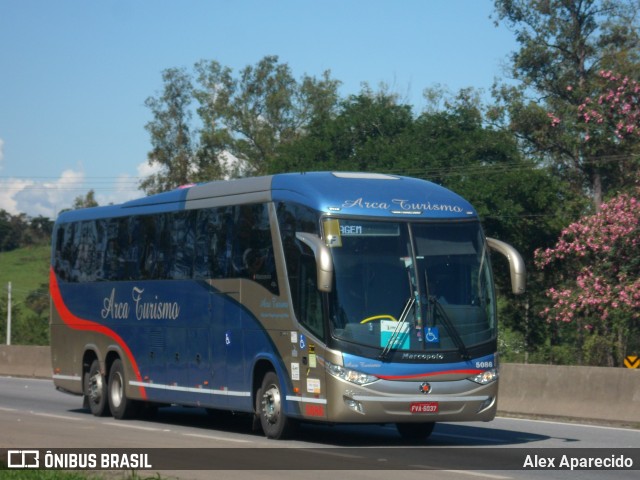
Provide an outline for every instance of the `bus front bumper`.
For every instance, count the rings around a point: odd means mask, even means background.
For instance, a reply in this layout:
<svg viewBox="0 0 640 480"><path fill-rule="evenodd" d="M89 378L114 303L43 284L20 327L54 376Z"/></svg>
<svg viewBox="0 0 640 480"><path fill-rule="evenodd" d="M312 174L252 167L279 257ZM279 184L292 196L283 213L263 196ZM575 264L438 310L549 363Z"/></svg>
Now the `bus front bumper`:
<svg viewBox="0 0 640 480"><path fill-rule="evenodd" d="M328 420L335 422L364 423L414 423L476 421L490 421L495 417L497 408L498 380L486 385L478 385L467 379L441 382L429 382L428 388L423 385L427 382L381 380L365 386L357 386L342 382L334 385L328 403Z"/></svg>

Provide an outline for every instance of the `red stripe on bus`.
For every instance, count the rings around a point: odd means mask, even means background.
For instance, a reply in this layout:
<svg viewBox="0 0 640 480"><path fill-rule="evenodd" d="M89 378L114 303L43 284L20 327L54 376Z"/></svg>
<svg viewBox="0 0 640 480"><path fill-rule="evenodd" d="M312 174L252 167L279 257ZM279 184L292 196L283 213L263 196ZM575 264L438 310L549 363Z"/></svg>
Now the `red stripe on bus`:
<svg viewBox="0 0 640 480"><path fill-rule="evenodd" d="M484 370L472 369L463 369L461 370L452 370L437 372L432 372L415 374L405 375L381 375L375 374L376 377L387 380L396 380L427 377L429 376L444 375L462 374L469 375L476 375L484 372Z"/></svg>
<svg viewBox="0 0 640 480"><path fill-rule="evenodd" d="M127 356L133 368L137 381L142 382L141 375L135 359L130 349L123 339L115 332L107 327L96 322L80 318L74 315L66 306L60 292L56 276L52 268L50 268L50 289L53 303L57 311L65 324L69 327L76 330L85 330L98 332L111 338L120 346ZM139 391L143 400L147 399L146 389L139 385Z"/></svg>

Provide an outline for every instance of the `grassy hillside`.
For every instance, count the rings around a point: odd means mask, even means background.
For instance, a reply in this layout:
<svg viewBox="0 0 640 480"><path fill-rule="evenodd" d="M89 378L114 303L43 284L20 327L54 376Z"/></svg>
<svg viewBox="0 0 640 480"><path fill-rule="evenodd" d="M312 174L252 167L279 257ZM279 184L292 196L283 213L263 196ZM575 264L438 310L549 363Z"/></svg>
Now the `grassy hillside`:
<svg viewBox="0 0 640 480"><path fill-rule="evenodd" d="M7 252L0 252L0 294L6 301L8 281L12 283L12 302L15 306L24 301L28 294L37 289L43 284L48 284L48 276L50 260L50 245L41 245L21 248Z"/></svg>
<svg viewBox="0 0 640 480"><path fill-rule="evenodd" d="M8 252L0 252L0 342L5 343L6 339L7 299L7 290L8 282L12 283L12 316L11 343L15 345L47 345L49 341L48 336L49 297L48 292L48 278L50 250L49 245L41 245L21 248ZM29 302L25 302L32 292L36 293ZM45 289L35 292L44 285Z"/></svg>

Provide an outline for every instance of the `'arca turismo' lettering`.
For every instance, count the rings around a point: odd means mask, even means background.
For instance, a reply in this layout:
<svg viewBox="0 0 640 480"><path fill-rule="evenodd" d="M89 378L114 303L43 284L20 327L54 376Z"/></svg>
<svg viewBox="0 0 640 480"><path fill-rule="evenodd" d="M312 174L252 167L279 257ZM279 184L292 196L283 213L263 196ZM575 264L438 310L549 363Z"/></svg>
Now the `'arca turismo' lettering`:
<svg viewBox="0 0 640 480"><path fill-rule="evenodd" d="M176 302L162 302L158 301L157 297L152 301L145 301L143 294L145 289L134 286L132 290L133 308L137 320L176 320L180 314L180 305ZM109 296L104 299L101 315L103 319L123 320L129 318L131 310L130 302L117 302L115 288L113 288Z"/></svg>
<svg viewBox="0 0 640 480"><path fill-rule="evenodd" d="M101 311L101 315L103 319L111 318L112 319L127 319L129 316L129 304L126 302L116 302L115 295L115 288L113 288L110 296L105 298L103 302L103 307Z"/></svg>
<svg viewBox="0 0 640 480"><path fill-rule="evenodd" d="M453 205L435 204L431 204L430 202L422 203L415 203L408 200L402 199L394 199L391 201L401 209L407 211L444 211L449 212L460 213L464 210L461 207Z"/></svg>
<svg viewBox="0 0 640 480"><path fill-rule="evenodd" d="M385 210L389 209L390 205L385 202L372 202L364 201L362 197L355 200L347 200L343 203L342 208L351 208L356 207L370 209L380 209Z"/></svg>
<svg viewBox="0 0 640 480"><path fill-rule="evenodd" d="M463 212L463 208L457 205L441 204L433 204L430 202L415 202L405 199L392 199L391 203L383 202L376 202L366 201L361 197L354 200L347 200L342 203L342 208L356 208L367 209L388 210L391 208L392 204L401 210L414 212L419 211L439 211L457 213Z"/></svg>
<svg viewBox="0 0 640 480"><path fill-rule="evenodd" d="M180 311L180 305L176 302L160 302L156 301L148 302L143 301L143 295L144 289L138 287L134 287L132 293L132 297L135 304L135 312L137 320L147 320L145 319L161 320L166 319L171 320L175 320L179 317Z"/></svg>

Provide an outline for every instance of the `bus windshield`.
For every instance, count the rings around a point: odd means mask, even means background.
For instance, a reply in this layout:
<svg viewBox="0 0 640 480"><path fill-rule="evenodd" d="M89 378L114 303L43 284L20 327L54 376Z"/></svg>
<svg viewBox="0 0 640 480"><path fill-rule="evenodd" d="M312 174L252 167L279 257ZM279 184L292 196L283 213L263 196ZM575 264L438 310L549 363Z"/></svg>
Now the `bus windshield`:
<svg viewBox="0 0 640 480"><path fill-rule="evenodd" d="M392 222L330 218L323 221L325 239L332 252L335 274L334 287L330 295L330 329L334 338L350 343L380 348L384 352L392 350L431 352L457 350L466 357L467 348L495 340L496 332L495 298L484 237L478 222Z"/></svg>

